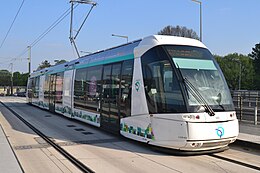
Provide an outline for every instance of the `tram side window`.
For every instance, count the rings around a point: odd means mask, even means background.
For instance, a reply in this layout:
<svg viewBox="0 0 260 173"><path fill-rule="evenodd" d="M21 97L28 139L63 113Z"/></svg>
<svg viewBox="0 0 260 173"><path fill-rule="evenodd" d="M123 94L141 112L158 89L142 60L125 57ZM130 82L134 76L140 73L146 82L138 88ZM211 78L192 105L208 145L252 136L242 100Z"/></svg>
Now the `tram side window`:
<svg viewBox="0 0 260 173"><path fill-rule="evenodd" d="M31 98L32 98L33 95L32 94L33 80L33 78L30 78L28 84L28 90L27 88L28 92L27 90L28 93L28 97Z"/></svg>
<svg viewBox="0 0 260 173"><path fill-rule="evenodd" d="M131 90L132 85L133 67L133 61L135 60L126 60L128 61L124 61L122 68L121 91L121 101L120 112L122 117L120 118L126 117L131 115L131 94L132 88Z"/></svg>
<svg viewBox="0 0 260 173"><path fill-rule="evenodd" d="M35 90L36 78L32 78L32 98L35 98L34 94L35 92Z"/></svg>
<svg viewBox="0 0 260 173"><path fill-rule="evenodd" d="M114 116L113 117L118 115L119 112L118 111L120 104L120 93L121 75L121 63L117 63L112 65L111 77L110 82L111 80L110 91L110 115Z"/></svg>
<svg viewBox="0 0 260 173"><path fill-rule="evenodd" d="M185 112L186 110L184 101L176 75L173 70L172 66L167 55L161 47L155 47L147 52L141 57L142 63L142 68L144 79L144 83L147 101L148 107L150 113L168 113Z"/></svg>
<svg viewBox="0 0 260 173"><path fill-rule="evenodd" d="M49 102L49 75L47 75L45 76L44 89L44 102Z"/></svg>
<svg viewBox="0 0 260 173"><path fill-rule="evenodd" d="M56 89L55 87L56 94L54 95L56 95L55 99L55 103L62 104L62 98L63 90L63 86L64 72L59 72L61 73L57 73L56 76L56 83L55 81L56 87L55 85Z"/></svg>
<svg viewBox="0 0 260 173"><path fill-rule="evenodd" d="M74 107L77 108L81 109L85 109L86 105L86 101L87 95L86 91L87 85L86 79L87 75L87 69L85 68L81 69L77 69L76 72L74 84Z"/></svg>
<svg viewBox="0 0 260 173"><path fill-rule="evenodd" d="M98 112L100 107L100 98L102 82L101 80L102 72L102 66L97 66L95 67L91 67L87 69L86 88L86 92L85 90L86 96L86 109L89 111L94 112Z"/></svg>
<svg viewBox="0 0 260 173"><path fill-rule="evenodd" d="M32 90L33 92L33 98L39 98L39 87L40 77L37 77L33 78Z"/></svg>

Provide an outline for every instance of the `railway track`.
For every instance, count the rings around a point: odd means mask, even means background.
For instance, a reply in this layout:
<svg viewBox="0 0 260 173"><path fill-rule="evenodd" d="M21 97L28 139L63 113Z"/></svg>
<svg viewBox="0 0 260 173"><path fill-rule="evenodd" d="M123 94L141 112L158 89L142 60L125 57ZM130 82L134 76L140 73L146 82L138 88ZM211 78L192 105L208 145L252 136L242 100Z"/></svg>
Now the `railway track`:
<svg viewBox="0 0 260 173"><path fill-rule="evenodd" d="M32 124L25 120L25 119L12 109L2 102L0 101L1 104L5 107L21 121L38 135L50 145L54 148L67 159L74 165L83 172L86 173L94 173L94 171L90 168L88 167L84 164L74 157L60 146L54 142L47 136L44 134L39 130L32 125Z"/></svg>
<svg viewBox="0 0 260 173"><path fill-rule="evenodd" d="M238 165L253 169L259 171L260 171L260 167L258 166L253 165L246 163L245 163L241 161L240 161L230 158L223 156L221 156L217 154L209 154L210 157L216 158L218 159L227 161Z"/></svg>

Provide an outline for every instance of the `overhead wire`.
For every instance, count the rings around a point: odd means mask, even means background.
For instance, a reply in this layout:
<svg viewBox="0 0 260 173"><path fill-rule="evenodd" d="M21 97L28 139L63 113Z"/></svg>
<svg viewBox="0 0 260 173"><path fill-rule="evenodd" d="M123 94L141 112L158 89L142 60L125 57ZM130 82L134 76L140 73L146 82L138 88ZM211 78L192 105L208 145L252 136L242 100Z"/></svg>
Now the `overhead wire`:
<svg viewBox="0 0 260 173"><path fill-rule="evenodd" d="M18 60L23 61L25 59L21 58L10 58L9 60L1 61L0 63L3 64L17 61Z"/></svg>
<svg viewBox="0 0 260 173"><path fill-rule="evenodd" d="M70 13L70 8L66 10L56 21L41 34L34 42L31 42L33 43L29 46L33 47L34 46L42 39L52 30L61 22L66 18L64 17L67 17ZM79 5L77 5L73 8L75 8Z"/></svg>
<svg viewBox="0 0 260 173"><path fill-rule="evenodd" d="M12 57L0 57L0 59L10 59Z"/></svg>
<svg viewBox="0 0 260 173"><path fill-rule="evenodd" d="M9 63L13 61L13 59L9 59L11 60L2 61L1 64L4 64Z"/></svg>
<svg viewBox="0 0 260 173"><path fill-rule="evenodd" d="M37 44L51 31L61 22L70 14L70 8L68 9L56 20L40 35L30 44L30 47L34 47ZM28 50L26 47L22 52L22 53L17 56L19 58L25 54ZM74 9L78 6L78 5L79 4L75 5Z"/></svg>
<svg viewBox="0 0 260 173"><path fill-rule="evenodd" d="M5 42L14 24L20 12L22 7L24 4L25 0L23 0L14 18L5 36L2 42L1 41L0 49L1 49Z"/></svg>

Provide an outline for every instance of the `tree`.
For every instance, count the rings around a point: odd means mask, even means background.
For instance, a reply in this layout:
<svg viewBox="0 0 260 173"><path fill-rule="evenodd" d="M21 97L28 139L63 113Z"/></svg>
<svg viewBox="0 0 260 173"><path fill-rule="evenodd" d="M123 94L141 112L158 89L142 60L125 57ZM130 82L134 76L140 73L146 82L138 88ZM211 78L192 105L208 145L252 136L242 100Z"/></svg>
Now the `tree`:
<svg viewBox="0 0 260 173"><path fill-rule="evenodd" d="M55 64L53 65L57 65L62 64L67 62L68 61L61 59L63 60L54 60Z"/></svg>
<svg viewBox="0 0 260 173"><path fill-rule="evenodd" d="M19 86L20 82L21 76L20 72L14 72L13 75L13 85L15 86Z"/></svg>
<svg viewBox="0 0 260 173"><path fill-rule="evenodd" d="M0 70L0 86L9 86L11 83L11 73L7 70Z"/></svg>
<svg viewBox="0 0 260 173"><path fill-rule="evenodd" d="M24 73L20 74L20 71L19 73L18 71L13 73L13 86L25 86L27 85L27 81L29 76L29 73ZM11 86L11 72L10 72L7 70L0 70L0 86Z"/></svg>
<svg viewBox="0 0 260 173"><path fill-rule="evenodd" d="M13 85L16 86L25 86L27 85L27 81L29 76L29 73L20 74L20 72L16 71L18 72L14 72L13 75Z"/></svg>
<svg viewBox="0 0 260 173"><path fill-rule="evenodd" d="M256 89L260 90L260 43L258 43L258 45L257 43L253 49L252 47L252 51L251 54L248 55L253 59L255 74L254 82L255 84L255 89Z"/></svg>
<svg viewBox="0 0 260 173"><path fill-rule="evenodd" d="M248 56L236 53L232 53L234 54L229 54L223 57L216 55L214 55L215 58L223 72L226 79L229 87L231 88L229 89L235 90L239 88L240 68L240 62L241 64L241 89L253 89L254 87L253 79L254 77L254 70L253 63L252 59Z"/></svg>
<svg viewBox="0 0 260 173"><path fill-rule="evenodd" d="M169 25L165 27L164 28L156 34L161 35L168 35L184 37L191 38L199 40L199 38L197 34L194 30L190 29L187 28L187 27L176 25L178 26L174 27L170 25Z"/></svg>
<svg viewBox="0 0 260 173"><path fill-rule="evenodd" d="M44 61L42 61L41 64L40 63L37 69L38 70L40 70L51 66L50 62L46 60Z"/></svg>
<svg viewBox="0 0 260 173"><path fill-rule="evenodd" d="M27 86L28 79L29 77L29 73L22 73L21 76L20 82L20 86Z"/></svg>

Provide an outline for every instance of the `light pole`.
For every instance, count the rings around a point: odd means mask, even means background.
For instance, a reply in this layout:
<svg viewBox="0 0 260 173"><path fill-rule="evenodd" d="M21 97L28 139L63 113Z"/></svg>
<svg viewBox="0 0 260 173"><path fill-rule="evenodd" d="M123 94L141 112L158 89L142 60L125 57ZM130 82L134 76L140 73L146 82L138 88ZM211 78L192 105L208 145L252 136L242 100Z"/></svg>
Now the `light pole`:
<svg viewBox="0 0 260 173"><path fill-rule="evenodd" d="M200 6L200 40L202 43L202 2L197 0L191 0L194 2L199 4Z"/></svg>
<svg viewBox="0 0 260 173"><path fill-rule="evenodd" d="M242 69L242 65L241 61L239 61L240 67L239 72L240 70L239 75L239 90L241 90L241 81Z"/></svg>
<svg viewBox="0 0 260 173"><path fill-rule="evenodd" d="M127 44L128 42L128 36L120 35L112 34L112 36L124 38L127 40Z"/></svg>
<svg viewBox="0 0 260 173"><path fill-rule="evenodd" d="M235 62L239 63L239 84L238 89L241 90L241 82L242 68L242 64L240 60L236 59L235 58Z"/></svg>
<svg viewBox="0 0 260 173"><path fill-rule="evenodd" d="M13 97L13 63L10 63L11 69L11 94Z"/></svg>
<svg viewBox="0 0 260 173"><path fill-rule="evenodd" d="M27 46L28 50L28 69L30 75L31 72L31 46Z"/></svg>

